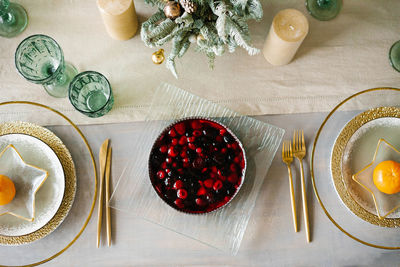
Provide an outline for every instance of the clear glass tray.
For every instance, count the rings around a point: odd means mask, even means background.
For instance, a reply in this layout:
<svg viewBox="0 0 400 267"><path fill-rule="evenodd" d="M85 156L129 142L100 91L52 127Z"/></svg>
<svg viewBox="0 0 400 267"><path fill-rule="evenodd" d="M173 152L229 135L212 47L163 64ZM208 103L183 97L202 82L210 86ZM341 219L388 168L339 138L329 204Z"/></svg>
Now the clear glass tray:
<svg viewBox="0 0 400 267"><path fill-rule="evenodd" d="M254 207L258 193L283 136L284 130L279 128L245 116L240 115L228 109L168 84L162 84L156 91L147 115L145 129L137 140L133 140L132 150L134 152L121 175L110 200L111 207L135 215L216 248L234 254L238 252L241 242ZM242 142L246 152L248 164L245 181L237 196L225 207L217 211L201 215L184 214L171 208L160 199L152 187L148 174L148 159L151 148L157 137L164 128L176 120L193 116L208 117L218 121L230 128Z"/></svg>

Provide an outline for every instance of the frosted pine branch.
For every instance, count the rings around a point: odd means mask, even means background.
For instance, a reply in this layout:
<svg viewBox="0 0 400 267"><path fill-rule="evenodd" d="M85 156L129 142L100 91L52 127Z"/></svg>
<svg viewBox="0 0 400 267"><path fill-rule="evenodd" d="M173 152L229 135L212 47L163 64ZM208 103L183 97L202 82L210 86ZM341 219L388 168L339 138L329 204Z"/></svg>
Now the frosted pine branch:
<svg viewBox="0 0 400 267"><path fill-rule="evenodd" d="M157 12L142 24L141 37L147 46L153 47L162 46L172 40L172 47L166 61L166 67L177 77L175 65L175 58L183 56L191 45L191 42L195 43L196 50L206 54L209 59L210 68L212 67L216 56L222 55L227 50L232 53L238 45L243 48L251 55L259 53L259 50L251 45L251 41L247 20L252 19L258 20L262 18L263 12L262 7L259 0L181 0L186 10L184 13L174 20L168 19L162 10L166 2L163 0L145 0L145 2L159 8ZM192 36L190 43L189 36ZM174 0L176 3L180 0Z"/></svg>

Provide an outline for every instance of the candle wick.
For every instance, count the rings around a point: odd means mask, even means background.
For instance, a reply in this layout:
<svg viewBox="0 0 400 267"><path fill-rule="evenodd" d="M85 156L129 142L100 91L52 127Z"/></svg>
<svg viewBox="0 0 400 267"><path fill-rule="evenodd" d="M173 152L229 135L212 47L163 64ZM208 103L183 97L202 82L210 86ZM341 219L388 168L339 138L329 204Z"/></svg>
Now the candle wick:
<svg viewBox="0 0 400 267"><path fill-rule="evenodd" d="M290 30L294 30L295 28L291 25L289 25Z"/></svg>

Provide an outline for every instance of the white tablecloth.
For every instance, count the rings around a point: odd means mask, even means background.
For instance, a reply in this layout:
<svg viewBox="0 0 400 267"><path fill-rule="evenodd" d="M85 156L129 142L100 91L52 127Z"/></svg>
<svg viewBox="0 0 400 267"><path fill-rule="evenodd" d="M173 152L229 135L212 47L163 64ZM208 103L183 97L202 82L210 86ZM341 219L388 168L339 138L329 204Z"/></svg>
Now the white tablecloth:
<svg viewBox="0 0 400 267"><path fill-rule="evenodd" d="M400 261L400 251L390 251L368 247L348 237L332 224L317 202L311 184L309 165L305 163L305 169L312 242L307 244L302 210L299 166L297 160L292 166L294 178L299 232L294 232L292 219L287 169L278 154L274 160L262 187L238 254L233 256L139 218L132 214L123 213L112 209L112 229L113 243L109 249L106 244L106 232L103 226L101 248L96 248L97 218L97 203L91 220L80 238L66 252L43 266L91 266L95 267L134 266L197 266L217 267L228 266L242 267L253 266L325 266L329 267L344 266L398 266ZM112 125L81 126L92 148L99 148L105 138L111 138L113 149L113 163L111 188L115 188L118 178L131 154L134 143L145 127L144 123L137 122ZM36 250L29 251L30 245L22 248L0 248L0 264L15 262L31 263L26 259L32 258L32 253L48 255L49 245L56 235L62 243L73 238L75 226L74 220L81 222L83 216L87 216L87 208L69 214L66 221L52 234L35 244ZM308 146L307 163L311 154L312 141L316 132L326 115L321 113L312 114L265 116L255 118L285 128L286 132L284 139L290 139L294 129L303 128ZM365 224L341 204L338 196L334 193L324 200L336 204L335 213L339 213L345 221L357 221L361 228ZM90 194L81 194L75 201L91 203ZM80 180L81 186L84 180L94 178L82 176ZM92 171L83 169L80 174ZM66 143L72 142L65 135ZM331 149L326 145L327 155ZM21 249L29 252L22 255ZM305 120L311 122L304 125ZM60 127L57 132L63 132Z"/></svg>
<svg viewBox="0 0 400 267"><path fill-rule="evenodd" d="M310 31L292 63L288 65L278 67L270 65L261 55L250 57L241 48L232 54L226 53L223 57L217 58L214 71L209 69L206 55L195 52L193 46L185 56L177 61L177 67L180 77L177 81L164 66L153 65L150 55L156 50L144 46L139 34L127 41L114 41L107 35L95 2L86 0L60 0L56 1L44 0L16 0L24 5L29 14L29 25L21 35L13 39L0 38L0 101L17 100L29 100L48 104L65 113L78 123L99 123L133 121L143 119L155 88L162 82L167 82L248 115L328 111L342 99L358 91L369 88L386 86L397 87L400 81L400 74L392 69L388 60L388 52L391 45L400 38L400 0L346 0L338 17L331 21L325 22L318 21L307 14L310 23ZM41 86L30 83L18 75L14 65L14 53L17 46L23 38L35 33L41 33L49 35L56 39L64 50L66 60L72 62L80 70L95 70L107 75L112 85L115 97L114 109L107 115L99 119L89 119L75 111L67 99L56 99L47 95ZM273 16L280 10L286 8L296 8L306 14L307 12L303 0L262 0L264 9L264 17L261 22L250 21L250 28L255 46L261 48L268 32ZM135 0L136 10L141 23L157 10L147 5L141 0ZM164 47L167 53L170 47Z"/></svg>

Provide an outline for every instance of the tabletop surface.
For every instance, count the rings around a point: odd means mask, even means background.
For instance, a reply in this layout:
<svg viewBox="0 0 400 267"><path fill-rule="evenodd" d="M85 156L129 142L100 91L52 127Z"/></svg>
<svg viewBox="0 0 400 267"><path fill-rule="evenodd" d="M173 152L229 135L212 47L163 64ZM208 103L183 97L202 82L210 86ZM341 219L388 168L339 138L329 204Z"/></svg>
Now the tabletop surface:
<svg viewBox="0 0 400 267"><path fill-rule="evenodd" d="M400 255L397 251L389 251L368 247L349 238L332 224L319 205L313 191L308 168L309 164L305 165L311 229L312 229L312 243L307 245L302 215L298 164L295 164L294 172L296 199L298 207L298 220L300 229L299 233L294 233L291 215L287 170L278 152L263 184L238 254L234 256L227 254L134 216L112 210L113 234L113 244L109 249L106 245L104 232L101 247L95 248L97 215L94 214L88 226L76 243L60 256L45 265L52 266L198 266L363 266L398 266ZM87 126L80 126L93 148L96 152L105 138L110 138L113 145L113 162L118 162L122 156L129 154L130 144L132 144L144 125L141 121L133 123ZM294 129L303 128L309 148L318 128L326 115L322 113L310 113L294 115L268 115L255 117L260 120L284 128L286 132L284 138L290 138ZM131 132L131 139L117 138L121 132ZM113 177L114 186L118 177ZM343 205L338 205L337 209L343 209ZM113 175L119 171L113 170Z"/></svg>

